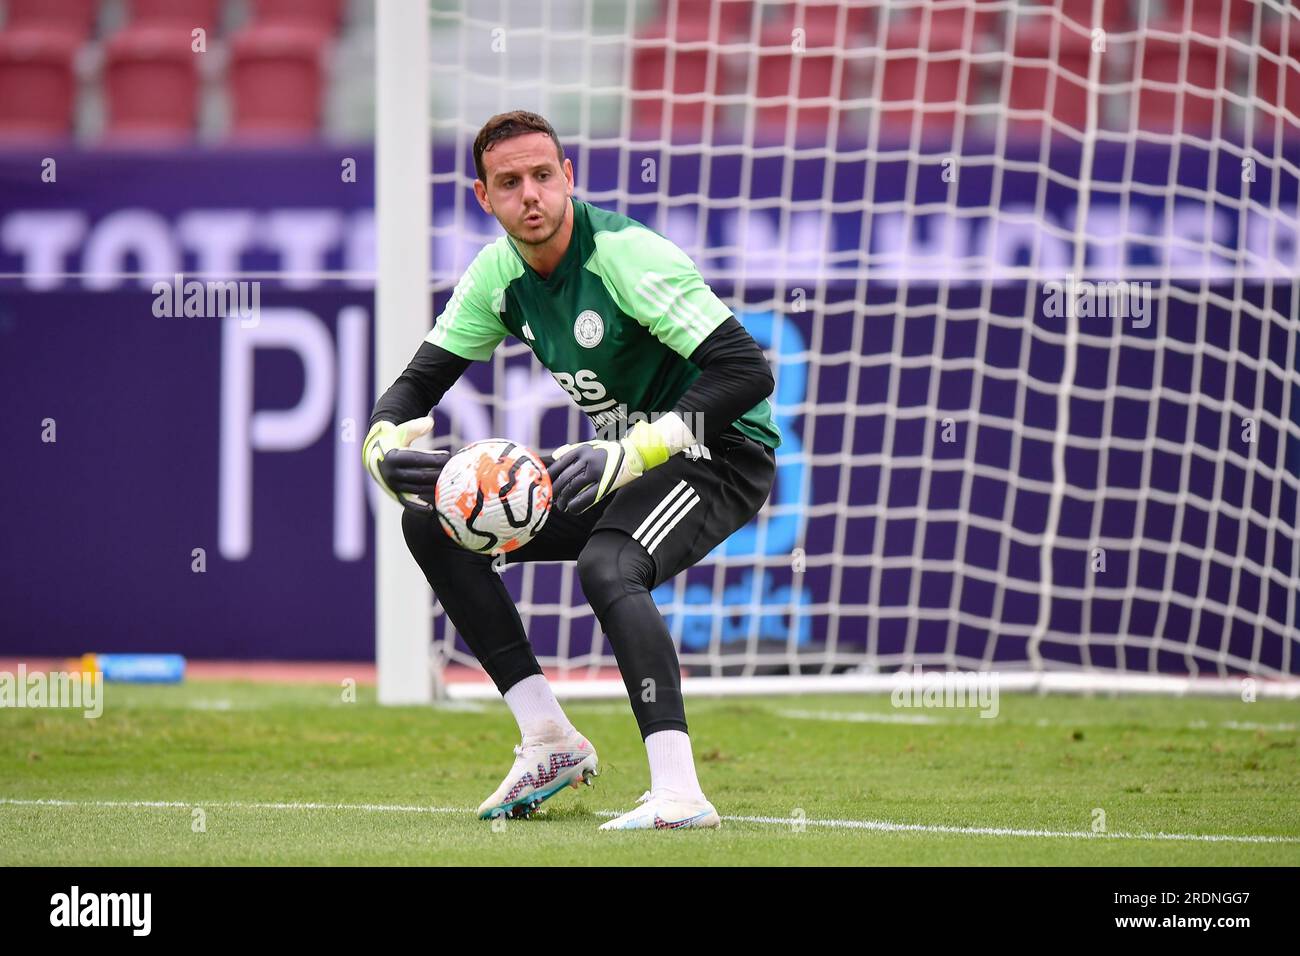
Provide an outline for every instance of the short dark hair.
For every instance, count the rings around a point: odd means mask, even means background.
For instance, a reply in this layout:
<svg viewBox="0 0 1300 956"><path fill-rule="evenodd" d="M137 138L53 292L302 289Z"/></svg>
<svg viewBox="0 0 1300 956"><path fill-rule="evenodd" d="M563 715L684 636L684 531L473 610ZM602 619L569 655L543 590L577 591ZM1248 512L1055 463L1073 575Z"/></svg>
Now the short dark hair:
<svg viewBox="0 0 1300 956"><path fill-rule="evenodd" d="M548 134L555 144L559 160L562 165L564 158L564 151L556 132L548 121L538 114L521 110L515 110L493 116L486 122L477 135L473 147L473 155L476 172L479 179L486 183L487 178L483 161L483 154L499 142L522 135L537 132Z"/></svg>

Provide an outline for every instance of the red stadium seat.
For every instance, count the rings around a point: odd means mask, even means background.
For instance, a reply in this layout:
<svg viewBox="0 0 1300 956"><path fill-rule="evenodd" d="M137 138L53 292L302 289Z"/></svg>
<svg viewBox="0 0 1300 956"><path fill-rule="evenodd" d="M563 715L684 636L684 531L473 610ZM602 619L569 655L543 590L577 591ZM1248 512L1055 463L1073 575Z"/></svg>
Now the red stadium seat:
<svg viewBox="0 0 1300 956"><path fill-rule="evenodd" d="M751 0L717 0L720 34L723 41L748 38L752 28L755 3Z"/></svg>
<svg viewBox="0 0 1300 956"><path fill-rule="evenodd" d="M1165 132L1175 131L1206 135L1212 130L1217 104L1224 102L1219 78L1220 64L1227 56L1227 46L1220 34L1220 20L1197 20L1194 33L1185 33L1182 21L1160 20L1152 25L1145 39L1144 55L1140 67L1141 84L1137 95L1138 122L1141 129ZM1149 85L1152 81L1175 85L1180 89L1155 89ZM1152 35L1151 30L1179 35L1176 39L1163 39ZM1224 62L1224 77L1228 76L1228 65Z"/></svg>
<svg viewBox="0 0 1300 956"><path fill-rule="evenodd" d="M98 9L98 0L8 0L5 29L37 28L62 32L82 43L92 34Z"/></svg>
<svg viewBox="0 0 1300 956"><path fill-rule="evenodd" d="M885 54L878 68L884 71L880 86L882 100L882 129L898 134L910 130L915 112L923 112L921 128L925 136L950 133L953 128L958 109L975 100L980 76L979 70L965 58L951 55L954 51L973 51L979 45L976 29L967 29L967 9L935 9L927 28L922 17L889 20L884 39ZM918 101L916 106L891 106L887 104L909 100ZM958 103L963 79L966 83L962 103ZM982 29L992 29L992 20L984 20ZM941 58L932 57L937 53L949 54Z"/></svg>
<svg viewBox="0 0 1300 956"><path fill-rule="evenodd" d="M666 132L670 138L684 136L698 137L704 125L706 104L701 100L678 102L679 97L707 93L722 93L727 83L722 56L710 49L676 50L669 70L669 45L705 41L711 39L708 9L683 7L682 12L695 9L703 16L679 15L670 39L667 21L662 19L652 22L637 32L633 57L633 117L634 135L640 138L658 138L666 109L670 109L671 128ZM710 116L716 130L722 119L722 108L714 105ZM713 59L714 73L712 87L708 89L709 59Z"/></svg>
<svg viewBox="0 0 1300 956"><path fill-rule="evenodd" d="M719 27L718 42L743 42L749 38L753 30L755 10L761 6L753 0L713 0L712 4L705 4L692 0L667 0L661 19L667 21L669 4L676 2L678 20L695 20L705 26L709 25L716 9ZM806 26L819 28L823 26L834 27L841 7L845 6L841 0L813 0L799 3L799 15ZM857 2L847 5L845 12L848 33L861 32L861 24L868 20L874 21L878 7ZM792 19L796 14L790 9L788 14Z"/></svg>
<svg viewBox="0 0 1300 956"><path fill-rule="evenodd" d="M1263 103L1284 109L1292 115L1288 125L1294 127L1300 120L1300 83L1300 11L1293 11L1290 15L1289 30L1284 42L1283 25L1278 21L1265 28L1261 39L1261 47L1274 56L1286 58L1281 65L1267 56L1258 55L1253 96ZM1271 114L1263 109L1256 109L1254 119L1255 141L1271 149L1277 122Z"/></svg>
<svg viewBox="0 0 1300 956"><path fill-rule="evenodd" d="M6 138L51 138L69 135L72 129L76 84L72 61L80 44L76 38L65 32L34 27L22 27L0 32L0 136Z"/></svg>
<svg viewBox="0 0 1300 956"><path fill-rule="evenodd" d="M884 13L884 6L872 6L822 1L799 4L797 10L791 9L781 20L788 23L791 29L797 24L802 25L810 34L815 32L821 34L836 32L839 45L862 39L876 32L876 17ZM748 32L748 23L744 27Z"/></svg>
<svg viewBox="0 0 1300 956"><path fill-rule="evenodd" d="M253 0L253 22L258 25L277 24L292 24L332 36L337 32L342 8L342 0Z"/></svg>
<svg viewBox="0 0 1300 956"><path fill-rule="evenodd" d="M746 52L720 52L715 49L682 49L678 44L744 42L752 34L755 6L751 0L722 0L718 6L683 2L676 4L671 37L667 14L638 31L633 59L633 124L636 137L658 137L667 101L672 106L670 137L698 137L705 126L706 107L711 111L712 128L719 131L728 118L726 106L705 104L704 95L744 94L750 87L747 71L753 67L758 72L753 84L758 96L784 96L789 93L794 60L792 42L795 27L804 29L805 52L800 56L799 97L830 97L835 53L847 43L865 42L880 10L866 5L852 5L841 14L841 4L826 2L801 4L783 19L765 26L757 58ZM784 131L787 105L762 106L757 113L758 129L769 132ZM800 107L797 122L800 129L825 128L831 111L828 106ZM847 73L862 72L862 59L847 61ZM669 76L668 47L676 47Z"/></svg>
<svg viewBox="0 0 1300 956"><path fill-rule="evenodd" d="M1057 23L1054 17L1035 16L1021 19L1014 36L1014 60L1008 65L1011 72L1008 93L1008 105L1014 110L1051 111L1051 117L1060 124L1076 129L1085 129L1087 120L1087 79L1091 53L1090 37ZM1044 120L1032 117L1009 120L1009 130L1018 135L1039 135ZM1053 56L1053 34L1057 35L1055 56Z"/></svg>
<svg viewBox="0 0 1300 956"><path fill-rule="evenodd" d="M104 76L108 109L107 136L114 139L181 139L191 137L196 129L198 73L197 54L191 50L191 32L183 26L141 25L129 26L112 37L107 45Z"/></svg>
<svg viewBox="0 0 1300 956"><path fill-rule="evenodd" d="M790 109L796 110L795 128L798 133L820 132L823 136L833 123L831 105L801 105L800 101L816 98L842 99L847 79L845 72L846 63L833 16L806 16L816 8L807 8L802 22L804 49L798 56L798 71L794 74L796 58L791 45L796 22L793 18L771 24L763 30L757 66L757 94L760 98L789 97L795 102L759 107L756 111L756 126L764 135L779 139L784 138ZM839 85L835 82L836 60L841 61Z"/></svg>
<svg viewBox="0 0 1300 956"><path fill-rule="evenodd" d="M879 13L883 29L887 24L888 30L904 32L916 31L918 35L923 24L928 21L931 30L940 34L959 33L969 36L972 49L988 39L1000 40L999 26L1002 14L990 6L1000 0L931 0L927 5L918 5L897 10L889 10L886 4L859 7L855 5L848 8L847 15L856 23L873 22Z"/></svg>
<svg viewBox="0 0 1300 956"><path fill-rule="evenodd" d="M232 135L243 138L300 138L316 135L319 126L323 90L322 51L326 39L315 27L280 22L263 25L255 24L232 39L228 84L233 106Z"/></svg>
<svg viewBox="0 0 1300 956"><path fill-rule="evenodd" d="M1134 29L1134 9L1137 5L1128 0L1103 0L1103 5L1100 24L1093 24L1094 0L1061 0L1061 9L1065 16L1077 23L1089 28L1099 26L1110 32ZM1050 0L1038 0L1042 4L1050 5Z"/></svg>
<svg viewBox="0 0 1300 956"><path fill-rule="evenodd" d="M1217 24L1221 24L1225 6L1228 14L1228 28L1230 32L1247 30L1251 28L1257 3L1250 0L1165 0L1165 19L1173 23L1183 24L1186 9L1191 9L1193 21L1202 21ZM1212 32L1218 33L1217 25Z"/></svg>
<svg viewBox="0 0 1300 956"><path fill-rule="evenodd" d="M221 0L129 0L131 22L135 24L170 25L181 25L191 30L197 27L205 29L210 36L219 24Z"/></svg>

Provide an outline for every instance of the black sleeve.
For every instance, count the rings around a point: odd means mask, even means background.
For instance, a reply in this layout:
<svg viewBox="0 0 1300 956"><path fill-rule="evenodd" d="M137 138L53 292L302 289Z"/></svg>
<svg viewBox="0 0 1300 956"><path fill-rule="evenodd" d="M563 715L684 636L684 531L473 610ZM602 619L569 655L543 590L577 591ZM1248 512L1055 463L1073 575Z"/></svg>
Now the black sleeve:
<svg viewBox="0 0 1300 956"><path fill-rule="evenodd" d="M770 366L762 350L743 326L731 316L700 343L689 359L703 372L681 397L673 411L680 415L692 414L687 424L694 424L693 433L701 443L707 445L716 440L729 425L772 393L775 383ZM704 434L698 432L702 423Z"/></svg>
<svg viewBox="0 0 1300 956"><path fill-rule="evenodd" d="M407 367L376 403L369 423L371 427L378 421L385 420L397 424L428 414L470 365L470 361L438 346L423 342Z"/></svg>

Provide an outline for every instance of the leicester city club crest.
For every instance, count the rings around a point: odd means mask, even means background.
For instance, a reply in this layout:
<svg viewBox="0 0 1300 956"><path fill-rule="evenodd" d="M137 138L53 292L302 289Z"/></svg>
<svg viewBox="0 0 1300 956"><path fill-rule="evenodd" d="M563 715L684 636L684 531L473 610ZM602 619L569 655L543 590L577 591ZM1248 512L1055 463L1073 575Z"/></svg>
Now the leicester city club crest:
<svg viewBox="0 0 1300 956"><path fill-rule="evenodd" d="M578 315L574 327L574 335L577 342L585 348L594 348L602 340L604 332L604 326L602 318L596 311L586 310Z"/></svg>

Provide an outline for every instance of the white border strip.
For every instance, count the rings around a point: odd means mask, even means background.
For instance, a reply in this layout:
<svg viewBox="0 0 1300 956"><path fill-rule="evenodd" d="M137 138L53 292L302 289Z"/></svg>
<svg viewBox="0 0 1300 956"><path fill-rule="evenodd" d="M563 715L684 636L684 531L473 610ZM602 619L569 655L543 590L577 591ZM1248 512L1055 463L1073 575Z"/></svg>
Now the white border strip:
<svg viewBox="0 0 1300 956"><path fill-rule="evenodd" d="M1200 678L1148 675L1053 672L999 672L995 683L999 692L1022 693L1109 694L1158 694L1172 696L1208 696L1241 698L1245 678ZM683 678L682 691L686 697L839 693L889 693L900 687L910 687L918 678L911 672L900 674L853 674L802 676L762 676L719 678ZM627 694L622 680L587 680L550 680L550 685L557 698L571 700L621 698ZM1300 700L1300 680L1252 677L1256 699ZM500 696L494 685L486 681L448 684L449 697L458 700L497 700Z"/></svg>

